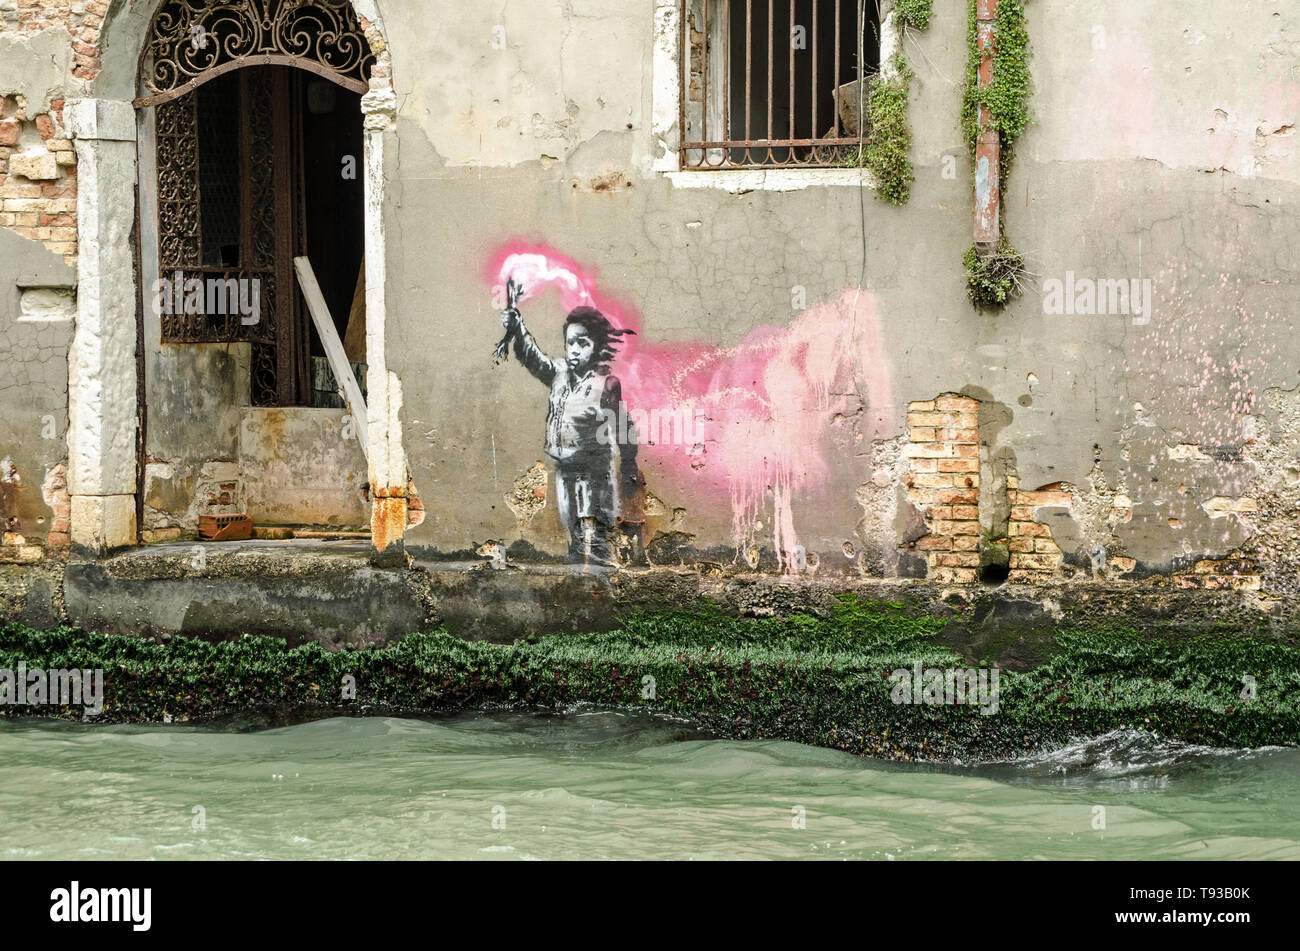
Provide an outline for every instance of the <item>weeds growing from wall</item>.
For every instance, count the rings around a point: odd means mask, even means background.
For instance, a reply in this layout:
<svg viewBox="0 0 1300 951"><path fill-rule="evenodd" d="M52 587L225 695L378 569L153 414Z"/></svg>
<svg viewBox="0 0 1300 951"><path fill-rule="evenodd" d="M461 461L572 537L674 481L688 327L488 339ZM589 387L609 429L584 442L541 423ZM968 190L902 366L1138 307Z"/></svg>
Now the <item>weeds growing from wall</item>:
<svg viewBox="0 0 1300 951"><path fill-rule="evenodd" d="M1026 270L1023 257L1003 235L996 251L991 254L981 254L973 243L967 250L963 258L967 274L967 292L971 301L979 307L993 309L1002 307L1010 300L1023 292Z"/></svg>
<svg viewBox="0 0 1300 951"><path fill-rule="evenodd" d="M1028 102L1031 92L1031 77L1029 67L1029 40L1025 12L1025 0L999 0L993 32L994 49L991 82L981 90L979 82L980 57L976 0L969 0L968 39L968 61L961 116L962 133L972 157L972 169L978 140L986 131L997 130L1000 146L1000 166L998 180L1003 191L1015 157L1015 144L1030 122ZM1004 232L996 252L983 257L973 245L965 254L968 295L975 306L997 308L1021 292L1025 276L1024 258L1009 242ZM981 106L986 107L989 118L987 125L979 122Z"/></svg>
<svg viewBox="0 0 1300 951"><path fill-rule="evenodd" d="M912 73L900 52L894 58L891 71L874 77L869 84L866 108L869 138L859 155L860 164L870 170L876 183L876 198L897 205L907 204L915 177L911 156L912 134L908 117L908 103ZM896 0L895 7L903 37L909 27L921 30L928 28L932 11L933 0Z"/></svg>
<svg viewBox="0 0 1300 951"><path fill-rule="evenodd" d="M876 198L898 205L906 204L910 195L910 188L915 176L910 156L912 136L907 113L911 72L901 56L896 58L892 74L887 79L883 74L873 78L869 86L867 109L870 137L862 152L862 162L871 172L876 182Z"/></svg>
<svg viewBox="0 0 1300 951"><path fill-rule="evenodd" d="M901 21L905 24L921 30L927 29L929 24L934 0L895 0L895 7Z"/></svg>

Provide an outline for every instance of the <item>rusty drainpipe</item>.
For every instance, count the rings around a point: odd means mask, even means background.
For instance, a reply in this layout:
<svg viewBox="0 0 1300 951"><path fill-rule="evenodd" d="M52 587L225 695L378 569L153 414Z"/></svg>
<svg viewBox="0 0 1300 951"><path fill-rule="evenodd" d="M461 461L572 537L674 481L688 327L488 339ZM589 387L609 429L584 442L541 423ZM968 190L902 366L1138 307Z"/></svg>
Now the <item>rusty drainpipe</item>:
<svg viewBox="0 0 1300 951"><path fill-rule="evenodd" d="M984 130L977 140L975 154L975 208L974 237L977 253L984 258L996 252L1000 237L1000 133L995 129L987 128L992 118L987 106L980 103L978 121ZM977 0L977 41L980 58L978 73L979 88L983 90L991 83L993 74L994 42L993 34L998 0Z"/></svg>

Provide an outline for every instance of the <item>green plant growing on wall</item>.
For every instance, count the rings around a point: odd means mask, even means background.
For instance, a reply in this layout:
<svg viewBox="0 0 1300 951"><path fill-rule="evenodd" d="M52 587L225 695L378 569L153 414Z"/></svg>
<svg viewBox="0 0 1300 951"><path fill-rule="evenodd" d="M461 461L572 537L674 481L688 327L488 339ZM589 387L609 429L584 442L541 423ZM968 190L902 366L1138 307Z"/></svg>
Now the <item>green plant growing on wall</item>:
<svg viewBox="0 0 1300 951"><path fill-rule="evenodd" d="M1023 292L1026 273L1023 255L1016 251L1007 238L1003 235L995 252L990 254L981 255L973 243L965 252L964 263L967 273L967 293L972 302L980 307L995 308L1000 307Z"/></svg>
<svg viewBox="0 0 1300 951"><path fill-rule="evenodd" d="M999 0L993 33L994 51L992 77L988 86L980 89L978 74L980 59L977 28L977 9L975 0L969 0L968 61L961 120L963 135L973 157L978 139L983 132L992 129L999 133L1003 172L1009 170L1014 154L1014 145L1031 120L1028 105L1031 83L1029 67L1029 38L1025 19L1024 0ZM986 127L979 124L979 108L982 104L988 108L990 120Z"/></svg>
<svg viewBox="0 0 1300 951"><path fill-rule="evenodd" d="M895 0L895 7L901 21L905 24L923 30L928 28L933 6L933 0Z"/></svg>
<svg viewBox="0 0 1300 951"><path fill-rule="evenodd" d="M862 164L870 170L877 184L876 197L897 205L905 204L909 197L911 184L915 179L910 153L912 136L907 114L911 72L901 57L896 57L892 74L887 77L883 74L875 77L870 82L866 110L871 134L862 151Z"/></svg>
<svg viewBox="0 0 1300 951"><path fill-rule="evenodd" d="M987 131L995 130L999 136L1000 154L999 182L1003 188L1013 163L1016 143L1030 122L1028 103L1031 91L1029 63L1029 39L1025 14L1025 0L999 0L993 30L994 49L991 81L982 89L979 83L980 58L976 0L969 0L968 39L968 62L961 117L962 131L972 157L972 168L978 139ZM964 254L968 295L977 307L1000 307L1023 291L1026 273L1023 255L1014 248L1004 234L993 254L981 255L973 244ZM988 123L980 124L981 105L987 109Z"/></svg>
<svg viewBox="0 0 1300 951"><path fill-rule="evenodd" d="M901 54L895 54L890 72L883 71L868 82L865 108L868 137L863 147L858 150L857 164L870 170L877 186L876 198L896 205L904 205L910 197L910 187L915 177L910 155L912 135L907 113L912 74ZM902 34L910 27L922 30L928 28L934 0L895 0L895 7Z"/></svg>

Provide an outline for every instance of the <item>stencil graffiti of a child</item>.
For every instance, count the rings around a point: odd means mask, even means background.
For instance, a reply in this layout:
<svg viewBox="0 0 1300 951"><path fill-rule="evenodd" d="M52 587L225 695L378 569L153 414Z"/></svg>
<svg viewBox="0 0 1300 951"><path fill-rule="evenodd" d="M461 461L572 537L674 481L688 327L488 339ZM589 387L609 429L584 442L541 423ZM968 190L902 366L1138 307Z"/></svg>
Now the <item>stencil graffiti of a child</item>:
<svg viewBox="0 0 1300 951"><path fill-rule="evenodd" d="M642 482L637 466L637 433L629 421L622 432L610 420L627 419L620 382L610 369L624 335L635 332L617 328L594 307L582 306L569 312L564 326L565 360L550 359L538 346L513 303L502 314L502 321L519 362L550 390L544 449L555 463L557 513L570 534L569 555L576 564L615 564L615 535L621 522L637 526L644 518L635 510L643 503Z"/></svg>

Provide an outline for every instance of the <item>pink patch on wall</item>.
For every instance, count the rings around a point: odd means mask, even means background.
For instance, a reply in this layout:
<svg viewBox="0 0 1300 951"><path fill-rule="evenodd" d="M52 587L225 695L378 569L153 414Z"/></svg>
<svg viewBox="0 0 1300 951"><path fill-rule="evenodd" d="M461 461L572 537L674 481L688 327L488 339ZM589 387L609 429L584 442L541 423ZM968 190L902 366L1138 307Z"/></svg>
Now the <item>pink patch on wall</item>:
<svg viewBox="0 0 1300 951"><path fill-rule="evenodd" d="M871 435L883 435L892 394L872 295L854 287L834 299L806 308L786 327L759 327L729 349L695 342L660 343L629 336L612 368L641 437L639 458L643 467L672 472L679 484L690 484L693 498L712 497L731 505L733 538L738 550L754 542L770 496L773 519L764 525L783 570L798 567L800 546L794 518L795 501L824 489L829 478L830 430L837 411L864 408L878 421ZM635 309L600 290L593 274L548 247L515 242L500 248L487 269L488 281L503 287L510 276L525 286L526 300L554 287L564 311L583 305L598 307L617 327L641 331L642 321Z"/></svg>

